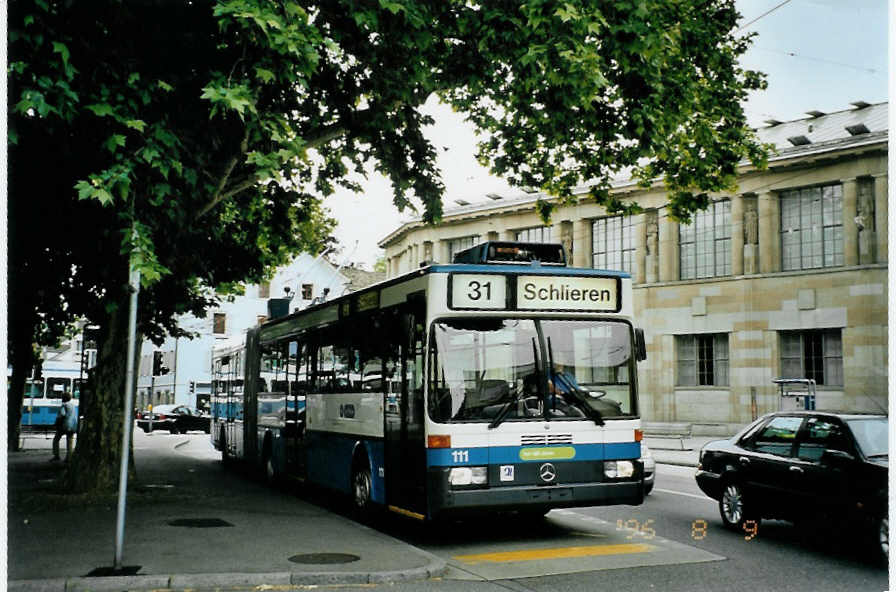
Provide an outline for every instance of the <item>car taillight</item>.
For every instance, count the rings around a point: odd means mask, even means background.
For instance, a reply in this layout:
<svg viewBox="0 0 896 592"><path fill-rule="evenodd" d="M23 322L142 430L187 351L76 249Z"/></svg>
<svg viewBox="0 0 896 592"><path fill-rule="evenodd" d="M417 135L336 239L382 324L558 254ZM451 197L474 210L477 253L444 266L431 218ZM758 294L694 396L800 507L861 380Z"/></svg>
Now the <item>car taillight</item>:
<svg viewBox="0 0 896 592"><path fill-rule="evenodd" d="M156 419L162 420L166 419L166 415L162 414L160 414L156 416Z"/></svg>

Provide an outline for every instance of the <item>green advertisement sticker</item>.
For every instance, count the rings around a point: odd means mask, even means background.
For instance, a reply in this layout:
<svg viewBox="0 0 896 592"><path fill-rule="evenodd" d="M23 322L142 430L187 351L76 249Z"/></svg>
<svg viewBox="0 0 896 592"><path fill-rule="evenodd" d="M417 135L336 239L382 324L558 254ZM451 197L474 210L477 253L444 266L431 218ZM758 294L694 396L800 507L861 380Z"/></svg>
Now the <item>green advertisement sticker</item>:
<svg viewBox="0 0 896 592"><path fill-rule="evenodd" d="M519 454L521 460L526 461L555 460L570 459L575 458L575 448L570 446L562 447L522 448Z"/></svg>

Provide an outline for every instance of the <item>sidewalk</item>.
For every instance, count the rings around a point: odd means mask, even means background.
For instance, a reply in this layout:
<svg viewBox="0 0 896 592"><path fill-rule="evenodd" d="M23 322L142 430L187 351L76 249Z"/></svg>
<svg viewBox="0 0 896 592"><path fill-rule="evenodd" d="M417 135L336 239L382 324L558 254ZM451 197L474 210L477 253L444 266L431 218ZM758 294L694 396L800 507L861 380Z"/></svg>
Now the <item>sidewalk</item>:
<svg viewBox="0 0 896 592"><path fill-rule="evenodd" d="M647 444L656 463L696 467L698 463L700 450L706 443L725 438L722 436L694 436L683 439L684 450L680 450L682 444L677 439L652 437L645 433L643 439Z"/></svg>
<svg viewBox="0 0 896 592"><path fill-rule="evenodd" d="M134 575L87 577L93 570L112 567L115 555L117 496L98 503L82 504L74 497L54 492L53 487L64 471L60 463L49 463L51 439L30 437L25 439L26 450L8 454L8 537L7 558L8 590L15 592L57 592L203 588L380 583L424 579L441 575L446 567L444 560L306 500L310 497L271 492L260 483L238 473L223 470L206 436L145 435L137 430L133 447L139 480L129 486L122 558L124 566L139 566ZM177 453L191 446L190 455Z"/></svg>

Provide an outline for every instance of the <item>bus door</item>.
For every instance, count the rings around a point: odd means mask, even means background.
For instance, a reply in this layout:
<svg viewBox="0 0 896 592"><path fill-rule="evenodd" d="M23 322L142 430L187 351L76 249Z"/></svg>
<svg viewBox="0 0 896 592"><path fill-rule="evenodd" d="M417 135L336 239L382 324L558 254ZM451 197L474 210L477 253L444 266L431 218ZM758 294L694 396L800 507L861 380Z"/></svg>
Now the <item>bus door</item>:
<svg viewBox="0 0 896 592"><path fill-rule="evenodd" d="M392 375L383 382L386 389L385 400L386 478L387 504L424 516L426 509L424 427L423 385L424 380L425 338L423 314L403 314L403 321L397 324L404 335L398 340L397 359L386 362L385 372Z"/></svg>
<svg viewBox="0 0 896 592"><path fill-rule="evenodd" d="M304 437L306 424L306 413L305 404L308 387L307 377L309 373L308 350L308 345L300 342L290 342L289 347L289 389L286 402L284 435L285 439L286 467L286 473L304 478L306 473Z"/></svg>

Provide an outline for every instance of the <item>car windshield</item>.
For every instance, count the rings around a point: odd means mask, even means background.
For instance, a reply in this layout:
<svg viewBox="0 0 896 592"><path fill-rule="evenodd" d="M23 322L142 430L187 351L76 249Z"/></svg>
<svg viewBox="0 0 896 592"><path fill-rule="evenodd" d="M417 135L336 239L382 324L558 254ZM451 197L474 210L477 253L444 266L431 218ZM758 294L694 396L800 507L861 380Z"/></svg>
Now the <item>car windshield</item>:
<svg viewBox="0 0 896 592"><path fill-rule="evenodd" d="M493 421L497 416L508 421L532 419L573 419L629 417L637 413L631 377L634 373L630 325L621 321L595 320L458 319L436 322L433 327L432 356L429 396L429 412L434 422L474 422ZM547 381L544 376L545 368L550 374Z"/></svg>
<svg viewBox="0 0 896 592"><path fill-rule="evenodd" d="M846 421L856 440L863 454L867 457L884 456L888 456L888 421L886 417L872 417L874 418L852 419Z"/></svg>

